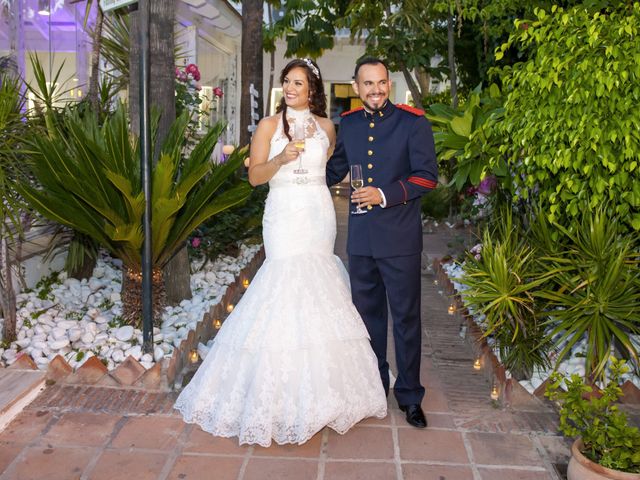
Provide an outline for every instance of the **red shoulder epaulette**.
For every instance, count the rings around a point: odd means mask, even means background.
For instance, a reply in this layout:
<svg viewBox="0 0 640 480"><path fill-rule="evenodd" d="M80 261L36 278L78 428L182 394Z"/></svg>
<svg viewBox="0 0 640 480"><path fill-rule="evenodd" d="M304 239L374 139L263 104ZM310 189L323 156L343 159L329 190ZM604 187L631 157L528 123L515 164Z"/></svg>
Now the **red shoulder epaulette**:
<svg viewBox="0 0 640 480"><path fill-rule="evenodd" d="M414 107L404 104L396 104L396 107L408 112L409 112L417 116L424 116L425 112L424 111Z"/></svg>
<svg viewBox="0 0 640 480"><path fill-rule="evenodd" d="M361 106L354 109L344 112L339 115L342 117L344 117L353 113L363 110L364 108L365 107Z"/></svg>

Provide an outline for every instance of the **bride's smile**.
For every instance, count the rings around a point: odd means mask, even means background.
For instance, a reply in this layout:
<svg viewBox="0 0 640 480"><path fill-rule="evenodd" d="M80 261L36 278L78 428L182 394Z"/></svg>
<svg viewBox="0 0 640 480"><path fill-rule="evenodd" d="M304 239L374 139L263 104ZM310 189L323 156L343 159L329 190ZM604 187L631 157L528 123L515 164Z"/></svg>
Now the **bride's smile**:
<svg viewBox="0 0 640 480"><path fill-rule="evenodd" d="M296 109L303 109L307 107L309 98L309 90L307 74L303 68L292 68L285 77L282 86L286 104L289 108Z"/></svg>

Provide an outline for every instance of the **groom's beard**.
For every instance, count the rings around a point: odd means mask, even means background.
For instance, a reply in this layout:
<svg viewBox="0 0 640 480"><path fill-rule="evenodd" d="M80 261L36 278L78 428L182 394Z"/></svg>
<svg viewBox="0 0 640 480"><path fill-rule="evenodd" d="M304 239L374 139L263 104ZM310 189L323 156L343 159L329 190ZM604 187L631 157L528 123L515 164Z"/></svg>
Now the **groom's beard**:
<svg viewBox="0 0 640 480"><path fill-rule="evenodd" d="M374 114L378 113L381 110L385 107L387 102L388 102L388 99L385 99L384 102L376 107L372 106L372 105L365 101L363 101L363 104L366 110L371 113Z"/></svg>

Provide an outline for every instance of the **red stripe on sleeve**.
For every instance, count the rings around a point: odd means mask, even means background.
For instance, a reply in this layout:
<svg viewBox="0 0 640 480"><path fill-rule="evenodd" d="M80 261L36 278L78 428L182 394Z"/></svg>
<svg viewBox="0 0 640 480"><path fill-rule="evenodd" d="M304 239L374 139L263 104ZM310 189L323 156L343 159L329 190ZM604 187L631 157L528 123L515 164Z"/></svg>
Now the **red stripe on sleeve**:
<svg viewBox="0 0 640 480"><path fill-rule="evenodd" d="M429 188L433 189L437 187L437 182L435 181L425 179L420 177L412 176L413 177L409 177L408 181L415 184L425 188Z"/></svg>

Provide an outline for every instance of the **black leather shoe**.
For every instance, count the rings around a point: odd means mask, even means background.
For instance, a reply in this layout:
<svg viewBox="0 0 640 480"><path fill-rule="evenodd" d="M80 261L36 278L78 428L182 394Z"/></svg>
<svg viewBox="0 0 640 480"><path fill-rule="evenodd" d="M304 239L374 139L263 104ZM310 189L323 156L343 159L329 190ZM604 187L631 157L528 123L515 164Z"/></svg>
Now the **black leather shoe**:
<svg viewBox="0 0 640 480"><path fill-rule="evenodd" d="M427 421L424 412L419 404L412 404L410 405L400 405L399 407L401 411L405 412L406 416L406 421L411 425L417 428L427 428Z"/></svg>

